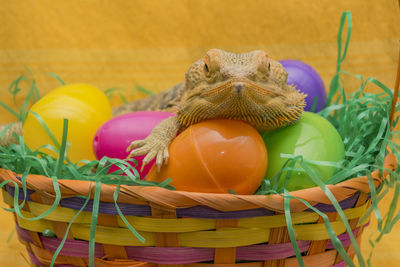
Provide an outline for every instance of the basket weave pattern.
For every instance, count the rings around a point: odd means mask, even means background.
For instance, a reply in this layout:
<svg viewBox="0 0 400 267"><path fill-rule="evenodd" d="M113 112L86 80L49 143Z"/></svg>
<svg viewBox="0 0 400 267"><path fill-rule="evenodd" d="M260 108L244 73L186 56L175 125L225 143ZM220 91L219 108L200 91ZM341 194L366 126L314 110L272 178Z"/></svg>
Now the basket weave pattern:
<svg viewBox="0 0 400 267"><path fill-rule="evenodd" d="M278 195L244 195L193 193L169 190L156 187L130 186L122 186L118 201L119 206L129 223L146 239L145 243L140 242L129 230L119 216L115 208L113 197L115 186L102 184L101 189L99 214L95 242L95 266L186 266L191 267L214 266L298 266L287 231L283 201L283 197ZM78 196L86 196L94 187L94 183L74 180L58 180L62 197L59 206L43 219L32 221L15 216L17 231L20 241L25 244L33 264L37 266L49 266L53 255L65 234L68 224L83 204L84 199ZM325 229L322 218L299 201L294 199L289 202L298 246L306 266L342 266L346 265L334 248ZM344 210L358 242L368 221L360 221L370 204L368 182L366 177L357 177L335 185L327 185ZM93 204L90 202L72 224L67 240L56 261L56 266L88 266L89 236ZM36 217L49 209L55 198L52 179L39 175L28 175L26 184L28 189L27 203L21 212L24 217ZM332 227L351 257L354 253L346 228L324 192L318 187L291 192L291 195L304 199L329 217ZM8 170L0 169L0 181L12 180L22 186L19 176ZM13 207L14 186L10 182L3 190L3 196L6 203ZM384 168L394 171L396 164L396 158L390 153L385 159ZM380 176L378 171L373 171L372 176L376 187L380 185L387 172ZM42 234L46 229L56 233L54 238ZM23 200L22 190L19 196Z"/></svg>

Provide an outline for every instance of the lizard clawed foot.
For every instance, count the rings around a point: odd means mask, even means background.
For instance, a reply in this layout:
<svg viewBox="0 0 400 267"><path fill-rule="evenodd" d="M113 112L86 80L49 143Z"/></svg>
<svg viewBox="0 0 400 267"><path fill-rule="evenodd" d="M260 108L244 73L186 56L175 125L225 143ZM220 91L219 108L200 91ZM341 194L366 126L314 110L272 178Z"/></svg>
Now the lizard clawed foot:
<svg viewBox="0 0 400 267"><path fill-rule="evenodd" d="M176 136L180 126L180 125L175 115L160 122L144 140L139 140L133 141L127 149L127 152L131 151L127 158L128 159L135 156L139 156L147 154L142 162L141 171L143 171L144 167L149 163L156 157L156 161L157 171L160 172L161 167L168 164L169 154L168 149L171 142Z"/></svg>
<svg viewBox="0 0 400 267"><path fill-rule="evenodd" d="M169 142L164 141L156 138L152 135L149 135L146 139L142 140L137 140L132 142L127 149L127 152L131 151L130 152L127 158L128 159L132 157L137 156L146 155L142 162L141 171L143 171L144 167L149 163L156 157L156 161L157 171L160 172L161 167L168 164L169 155L168 150Z"/></svg>

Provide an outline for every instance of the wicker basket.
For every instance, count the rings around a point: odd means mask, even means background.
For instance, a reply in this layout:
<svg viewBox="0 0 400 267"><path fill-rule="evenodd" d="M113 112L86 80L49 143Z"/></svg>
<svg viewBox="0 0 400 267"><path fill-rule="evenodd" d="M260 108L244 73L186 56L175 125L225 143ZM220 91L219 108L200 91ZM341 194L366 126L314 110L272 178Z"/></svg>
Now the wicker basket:
<svg viewBox="0 0 400 267"><path fill-rule="evenodd" d="M39 175L28 175L26 180L27 196L20 216L15 215L16 227L19 239L26 247L32 263L36 266L49 266L55 254L59 253L53 266L89 266L89 255L93 255L95 266L143 266L230 267L299 266L289 235L285 214L284 198L279 195L245 195L194 193L179 191L173 191L158 187L136 186L121 186L117 207L114 202L115 185L102 184L98 195L99 183L73 180L57 180L62 200L58 202L53 179ZM296 242L306 266L347 266L334 247L325 228L323 217L311 210L302 202L293 198L290 202L290 212L296 236ZM360 221L370 205L370 189L367 177L357 177L337 184L327 186L340 205L349 221L350 227L359 244L363 230L369 220ZM290 195L304 200L328 216L334 231L351 258L355 255L350 236L336 209L320 187L291 192ZM15 185L22 189L22 182L19 175L9 170L0 169L0 182L9 181L2 189L4 200L11 208L17 203ZM394 171L398 165L395 156L389 152L385 159L382 174L377 170L371 173L376 188L380 186L390 171ZM399 89L400 63L389 120L391 126ZM144 244L132 233L127 224L132 225L145 239ZM94 218L97 224L94 244L90 229ZM94 200L88 201L80 196L89 196L93 199L93 190L95 197L100 197L100 205ZM341 42L341 33L346 13L342 18L339 33L339 47ZM339 48L338 66L343 61L346 51L342 56ZM59 203L52 212L44 216L45 212L53 208L53 203ZM23 201L24 193L19 189L19 204ZM60 251L58 248L66 235L67 239ZM351 27L348 23L348 39ZM346 39L345 52L348 43ZM35 220L25 219L35 217Z"/></svg>
<svg viewBox="0 0 400 267"><path fill-rule="evenodd" d="M289 239L284 212L284 198L278 195L244 195L193 193L178 191L172 191L158 187L122 186L118 200L119 208L131 225L146 239L145 243L140 242L130 231L118 215L113 198L115 186L102 184L101 189L97 231L95 238L95 266L184 266L193 267L220 266L299 266ZM55 252L66 232L68 224L86 200L78 196L87 196L94 187L94 182L70 180L58 180L62 197L58 207L43 219L31 221L15 216L16 227L19 239L26 247L32 262L36 266L49 266ZM333 246L326 231L322 218L299 201L294 199L289 203L298 246L306 266L342 266L346 265ZM370 204L368 181L366 177L358 177L328 187L339 202L347 217L358 243L366 223L358 222ZM68 238L55 262L55 266L88 266L89 236L93 202L89 204L74 221L68 234ZM37 175L28 175L26 183L28 190L28 200L22 211L23 217L36 217L49 209L56 197L52 179ZM319 186L292 192L291 195L304 199L327 215L335 232L350 256L354 257L354 252L343 222L338 218L336 210ZM4 201L12 207L14 202L14 188L11 182L3 188ZM8 170L0 169L0 181L12 180L22 186L19 176ZM388 153L383 167L394 171L397 163L395 157ZM378 171L373 171L372 176L377 188L388 173L380 176ZM42 234L47 230L54 232L56 236L50 237Z"/></svg>

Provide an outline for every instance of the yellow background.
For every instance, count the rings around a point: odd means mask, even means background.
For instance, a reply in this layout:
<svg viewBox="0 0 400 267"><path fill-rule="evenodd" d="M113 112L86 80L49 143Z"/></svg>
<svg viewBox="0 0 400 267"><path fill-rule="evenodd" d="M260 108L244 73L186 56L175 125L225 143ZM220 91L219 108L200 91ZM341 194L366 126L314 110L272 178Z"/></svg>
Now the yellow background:
<svg viewBox="0 0 400 267"><path fill-rule="evenodd" d="M337 54L336 37L342 11L349 10L353 13L353 32L347 58L343 68L351 72L360 74L365 78L372 76L393 88L400 35L400 12L397 0L366 1L360 0L348 1L310 0L252 1L214 0L184 1L172 0L166 1L98 0L94 1L80 0L57 1L51 0L25 0L16 1L0 0L0 101L15 106L8 92L8 85L21 74L27 74L26 68L31 69L42 95L58 86L58 82L45 73L52 72L57 74L68 83L83 82L92 84L104 90L113 87L125 87L128 99L134 99L142 95L131 91L137 84L153 91L161 91L183 80L184 74L190 63L203 56L208 49L215 47L237 52L243 52L255 49L265 49L273 59L297 58L311 65L319 72L327 87L334 72ZM25 255L14 235L6 242L12 227L11 215L0 211L0 266L27 266L20 253ZM376 249L373 265L397 266L400 261L400 228L396 227L393 233L383 239ZM375 225L373 221L364 236L363 249L366 256L369 250L368 238ZM347 90L354 90L358 85L357 79L345 77L344 81ZM14 121L12 116L0 108L0 123ZM24 99L28 84L23 84L24 91L17 99L16 107ZM113 104L120 102L114 96ZM370 90L378 90L371 85Z"/></svg>

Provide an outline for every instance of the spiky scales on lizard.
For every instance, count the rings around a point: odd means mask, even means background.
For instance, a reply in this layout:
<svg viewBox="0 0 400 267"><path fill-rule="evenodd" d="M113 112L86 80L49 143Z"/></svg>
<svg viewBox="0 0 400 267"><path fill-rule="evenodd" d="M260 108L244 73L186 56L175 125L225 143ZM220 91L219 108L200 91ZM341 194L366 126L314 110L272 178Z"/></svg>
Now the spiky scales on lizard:
<svg viewBox="0 0 400 267"><path fill-rule="evenodd" d="M300 118L305 105L305 95L299 92L294 86L286 84L288 74L279 62L269 58L266 52L257 50L252 52L239 54L228 52L218 49L211 49L206 54L204 58L197 61L190 66L185 76L185 81L162 93L114 109L114 116L141 110L164 110L176 113L176 115L165 120L155 127L152 132L146 139L133 141L127 149L131 151L129 157L147 154L143 162L142 168L155 157L158 168L167 163L169 158L168 149L170 143L180 131L189 126L205 119L225 118L245 121L261 131L268 131L292 124Z"/></svg>

